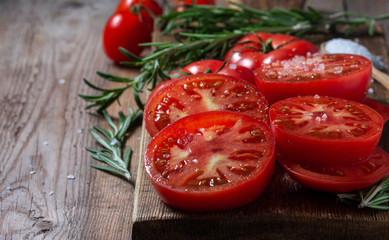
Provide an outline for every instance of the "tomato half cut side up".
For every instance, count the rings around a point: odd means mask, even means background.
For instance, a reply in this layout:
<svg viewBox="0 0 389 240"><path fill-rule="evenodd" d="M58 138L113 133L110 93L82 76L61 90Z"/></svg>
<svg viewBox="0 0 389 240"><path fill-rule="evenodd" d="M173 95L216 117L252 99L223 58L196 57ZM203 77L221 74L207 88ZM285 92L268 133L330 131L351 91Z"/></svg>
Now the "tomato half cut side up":
<svg viewBox="0 0 389 240"><path fill-rule="evenodd" d="M220 110L225 111L231 111L246 114L269 124L268 115L268 103L256 86L244 80L230 76L218 74L199 74L185 77L164 82L152 92L145 106L144 116L145 126L150 136L154 136L158 132L168 125L177 120L188 115L200 112Z"/></svg>
<svg viewBox="0 0 389 240"><path fill-rule="evenodd" d="M282 166L292 177L294 179L303 185L309 188L320 191L340 193L363 189L374 184L389 174L389 154L380 148L377 147L370 157L366 160L360 163L347 165L332 166L328 167L316 166L313 164L299 164L281 157L277 157L278 161Z"/></svg>
<svg viewBox="0 0 389 240"><path fill-rule="evenodd" d="M213 111L194 114L178 120L161 131L150 141L145 154L145 167L149 178L153 186L163 201L168 205L175 208L191 211L208 211L229 209L241 206L254 201L262 192L267 185L274 171L275 155L275 141L270 129L266 124L247 115L229 112L217 111Z"/></svg>
<svg viewBox="0 0 389 240"><path fill-rule="evenodd" d="M379 141L383 128L383 119L378 113L366 105L349 100L338 98L316 96L312 96L296 97L283 100L271 105L269 112L270 116L271 126L277 142L277 148L280 155L289 159L297 163L312 164L323 166L331 166L343 164L352 164L366 160L375 149Z"/></svg>
<svg viewBox="0 0 389 240"><path fill-rule="evenodd" d="M371 61L359 55L343 54L331 54L325 55L315 54L310 56L296 56L289 60L277 61L270 64L265 64L260 68L254 70L257 86L265 96L270 104L289 97L319 94L317 95L339 97L349 99L360 102L364 99L371 79L372 68Z"/></svg>

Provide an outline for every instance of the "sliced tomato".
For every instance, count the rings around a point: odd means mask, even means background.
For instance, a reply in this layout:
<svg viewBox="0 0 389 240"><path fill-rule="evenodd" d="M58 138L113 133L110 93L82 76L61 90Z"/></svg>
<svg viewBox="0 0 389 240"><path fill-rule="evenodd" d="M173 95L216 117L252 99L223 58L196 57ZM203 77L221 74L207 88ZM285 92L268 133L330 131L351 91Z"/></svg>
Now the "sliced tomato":
<svg viewBox="0 0 389 240"><path fill-rule="evenodd" d="M250 69L255 69L260 67L264 64L269 64L275 61L293 58L295 56L311 54L318 52L319 50L314 44L296 37L284 34L272 34L261 32L253 34L250 34L240 39L236 45L228 51L225 57L225 61L229 59L231 63L246 67Z"/></svg>
<svg viewBox="0 0 389 240"><path fill-rule="evenodd" d="M316 94L350 99L358 102L363 100L371 80L372 66L369 60L359 55L341 54L336 54L324 55L316 54L308 57L297 56L289 60L277 61L270 64L266 64L254 71L257 85L270 103L290 97Z"/></svg>
<svg viewBox="0 0 389 240"><path fill-rule="evenodd" d="M389 120L389 105L386 104L380 101L373 99L369 98L365 98L363 101L363 103L367 105L376 111L382 116L384 123L388 120Z"/></svg>
<svg viewBox="0 0 389 240"><path fill-rule="evenodd" d="M166 204L175 208L193 211L204 211L229 209L244 205L256 199L267 185L273 173L274 167L275 145L274 138L269 127L264 123L246 115L236 113L219 111L211 111L191 115L177 121L165 128L154 137L147 147L145 155L145 166L149 179L159 195Z"/></svg>
<svg viewBox="0 0 389 240"><path fill-rule="evenodd" d="M268 105L266 100L256 86L238 78L219 74L199 74L185 77L164 82L152 92L146 104L144 114L145 126L150 136L154 136L158 132L171 123L181 118L194 113L216 110L221 110L232 111L246 114L265 122L268 123Z"/></svg>
<svg viewBox="0 0 389 240"><path fill-rule="evenodd" d="M328 97L321 97L317 96L312 96L296 97L283 100L271 105L269 112L272 130L275 135L279 152L282 156L291 160L297 163L312 164L323 166L332 166L342 164L350 164L363 161L367 159L376 147L382 133L383 127L383 119L378 113L366 105L352 101L344 99Z"/></svg>
<svg viewBox="0 0 389 240"><path fill-rule="evenodd" d="M389 174L389 154L380 148L378 146L370 157L366 160L360 163L347 165L331 166L329 167L317 166L313 164L298 164L283 157L277 158L278 161L283 167L296 181L309 188L321 191L341 193L342 192L347 192L365 188L374 184L384 177Z"/></svg>

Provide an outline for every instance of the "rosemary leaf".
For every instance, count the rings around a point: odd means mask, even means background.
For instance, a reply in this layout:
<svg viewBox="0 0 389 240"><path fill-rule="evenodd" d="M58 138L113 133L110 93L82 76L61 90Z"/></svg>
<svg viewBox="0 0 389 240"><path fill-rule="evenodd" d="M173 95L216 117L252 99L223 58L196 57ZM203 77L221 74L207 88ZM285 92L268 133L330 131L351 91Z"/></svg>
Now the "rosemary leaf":
<svg viewBox="0 0 389 240"><path fill-rule="evenodd" d="M119 124L116 125L106 111L103 112L104 118L110 127L109 129L105 130L98 126L94 126L93 129L89 129L89 131L92 136L102 148L101 149L86 147L86 150L92 153L91 156L96 160L106 164L108 166L92 164L92 167L103 171L119 175L125 178L129 181L132 181L131 175L128 169L130 162L130 157L132 152L131 148L127 148L126 152L122 155L122 145L124 145L125 135L130 127L143 115L139 110L135 111L130 107L130 114L126 116L123 112L119 112Z"/></svg>
<svg viewBox="0 0 389 240"><path fill-rule="evenodd" d="M365 208L365 207L382 210L389 210L389 176L387 176L376 184L364 189L355 192L338 194L337 195L341 202L348 204L357 206L360 208Z"/></svg>

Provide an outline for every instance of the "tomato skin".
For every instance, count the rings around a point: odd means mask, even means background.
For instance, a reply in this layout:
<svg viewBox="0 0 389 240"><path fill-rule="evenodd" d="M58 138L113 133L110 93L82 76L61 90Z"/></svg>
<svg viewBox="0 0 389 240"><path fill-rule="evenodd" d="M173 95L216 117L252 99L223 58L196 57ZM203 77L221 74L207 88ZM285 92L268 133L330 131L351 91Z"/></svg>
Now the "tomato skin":
<svg viewBox="0 0 389 240"><path fill-rule="evenodd" d="M128 11L122 11L114 14L109 18L105 26L103 33L103 48L108 58L109 58L115 62L129 61L131 60L119 51L119 46L124 48L135 55L139 56L145 47L139 46L140 43L151 42L151 30L147 22L143 22L139 19L138 15L133 14ZM132 37L131 33L137 33L136 37Z"/></svg>
<svg viewBox="0 0 389 240"><path fill-rule="evenodd" d="M204 59L206 60L202 60L191 63L186 66L179 71L181 71L189 73L193 75L198 74L206 73L208 70L213 73L215 73L222 67L224 63L222 61L211 59Z"/></svg>
<svg viewBox="0 0 389 240"><path fill-rule="evenodd" d="M214 5L216 4L215 0L176 0L172 1L175 2L177 6L175 9L175 11L179 12L184 11L186 7L185 5L192 5L194 1L196 1L196 5Z"/></svg>
<svg viewBox="0 0 389 240"><path fill-rule="evenodd" d="M328 97L308 96L296 97L283 100L271 105L269 112L272 130L276 138L278 151L280 155L294 162L304 164L313 164L319 166L330 166L346 164L352 164L366 160L376 148L382 133L383 125L382 117L374 110L363 104L344 99Z"/></svg>
<svg viewBox="0 0 389 240"><path fill-rule="evenodd" d="M275 102L289 97L309 95L316 95L329 96L345 98L359 102L363 100L367 92L368 87L370 83L372 68L371 62L362 56L346 54L331 54L327 55L317 55L298 60L299 56L292 59L265 65L261 68L253 71L256 76L256 82L258 87L263 93L271 105ZM320 70L313 70L309 69L304 71L300 69L296 70L289 67L289 72L293 75L288 75L288 73L278 74L277 71L285 71L284 65L287 66L287 64L300 61L300 66L313 59L319 62L318 65L322 64L327 69L323 72ZM345 69L350 68L352 72L347 72L336 74L327 72L343 66ZM352 61L358 62L358 67L349 67ZM308 75L305 78L304 74Z"/></svg>
<svg viewBox="0 0 389 240"><path fill-rule="evenodd" d="M165 128L153 138L147 147L145 155L145 165L148 176L153 186L163 201L168 205L172 207L189 211L212 211L223 210L238 207L253 201L259 196L268 184L274 171L275 159L275 143L269 127L262 122L256 120L246 115L228 112L216 111L193 114L177 121ZM230 145L234 145L238 151L248 149L262 149L264 155L258 159L246 160L249 165L257 166L251 170L249 175L242 175L236 176L230 172L232 178L224 167L228 166L223 161L231 161L226 159L218 162L218 169L223 172L223 175L228 177L230 181L224 184L211 186L192 186L185 183L191 172L192 167L196 168L197 164L190 161L191 158L198 159L198 164L205 164L204 167L199 167L200 170L207 169L212 162L214 152L213 148L218 149L223 154L235 151ZM197 145L203 151L191 151L196 155L184 157L189 161L184 169L173 172L178 176L164 177L158 169L156 162L158 159L158 150L160 146L166 146L166 141L170 141L182 138L184 134L194 136L199 129L210 129L215 126L226 126L227 129L232 129L239 124L243 124L238 129L234 130L227 130L226 134L231 133L233 137L227 137L222 135L218 135L209 142L198 136L200 140L194 139L180 141L185 143L180 149L185 150L193 148ZM245 126L254 126L262 131L264 139L263 141L252 143L244 143L239 140L239 135L234 134L244 134ZM177 155L169 150L167 153L173 156ZM170 169L177 169L173 164Z"/></svg>
<svg viewBox="0 0 389 240"><path fill-rule="evenodd" d="M153 0L121 0L118 5L115 12L126 11L130 11L131 7L133 7L137 5L142 5L149 9L156 17L161 16L163 12L163 10L160 4L157 2ZM141 13L150 18L152 17L147 13L147 12L147 11L143 9Z"/></svg>
<svg viewBox="0 0 389 240"><path fill-rule="evenodd" d="M224 63L223 61L211 59L206 59L204 60L200 60L189 64L183 68L178 71L171 73L172 78L178 78L182 77L187 76L181 72L189 73L187 74L191 75L206 73L216 73L229 76L240 78L249 82L255 85L255 76L253 72L249 69L245 67L234 64L227 64L223 67Z"/></svg>
<svg viewBox="0 0 389 240"><path fill-rule="evenodd" d="M236 77L247 81L255 85L256 84L255 80L256 78L252 70L243 66L238 65L234 64L227 64L226 66L221 69L218 73L224 75Z"/></svg>
<svg viewBox="0 0 389 240"><path fill-rule="evenodd" d="M205 111L220 110L237 112L247 114L268 124L268 103L256 86L244 80L235 77L218 74L199 74L195 75L191 75L181 78L163 82L155 89L151 93L145 105L144 118L146 129L151 136L153 136L162 129L178 119L191 114Z"/></svg>
<svg viewBox="0 0 389 240"><path fill-rule="evenodd" d="M248 35L239 40L237 45L230 49L228 53L226 54L225 59L230 59L230 63L246 67L250 69L255 69L260 67L264 64L269 64L275 61L287 59L291 58L297 55L305 56L309 53L315 53L319 51L315 45L309 42L289 35L283 34L256 33ZM266 42L267 40L272 39L271 45L274 50L264 53L262 48L260 39Z"/></svg>
<svg viewBox="0 0 389 240"><path fill-rule="evenodd" d="M369 98L365 98L362 103L369 106L370 107L376 111L382 116L383 120L384 123L388 121L389 119L389 106L386 104L380 101L373 99Z"/></svg>
<svg viewBox="0 0 389 240"><path fill-rule="evenodd" d="M370 186L374 184L384 177L389 174L389 154L380 148L378 146L369 158L363 162L355 164L325 167L323 167L305 164L299 164L287 159L277 156L277 159L280 164L292 177L294 179L303 185L309 188L320 191L339 193L348 192L362 189Z"/></svg>

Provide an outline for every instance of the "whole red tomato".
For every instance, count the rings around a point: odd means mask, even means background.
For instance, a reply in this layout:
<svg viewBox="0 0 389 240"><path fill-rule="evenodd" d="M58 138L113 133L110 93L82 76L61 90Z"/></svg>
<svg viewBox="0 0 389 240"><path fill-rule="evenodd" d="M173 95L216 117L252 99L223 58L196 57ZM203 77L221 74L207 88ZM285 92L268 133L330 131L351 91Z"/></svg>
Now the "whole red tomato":
<svg viewBox="0 0 389 240"><path fill-rule="evenodd" d="M176 2L177 8L175 10L179 12L180 11L182 11L187 7L185 6L192 5L194 1L196 5L216 5L215 0L174 0L175 4Z"/></svg>
<svg viewBox="0 0 389 240"><path fill-rule="evenodd" d="M305 56L309 53L314 53L318 52L318 48L313 44L309 42L290 35L282 34L255 33L246 36L239 40L237 44L227 53L225 59L231 63L243 66L252 69L260 68L264 64L269 64L279 60L289 59L297 55L301 55Z"/></svg>
<svg viewBox="0 0 389 240"><path fill-rule="evenodd" d="M141 20L137 14L134 14L129 11L120 11L122 12L117 12L109 18L104 29L103 34L103 47L106 54L109 58L115 62L127 61L131 60L119 51L119 46L124 48L133 54L139 56L145 47L139 46L140 43L151 42L151 30L147 21Z"/></svg>
<svg viewBox="0 0 389 240"><path fill-rule="evenodd" d="M151 0L122 0L118 5L116 11L116 12L125 11L130 11L132 6L133 7L134 7L138 5L142 5L147 8L156 16L161 16L163 12L163 10L161 6L158 2ZM144 10L142 11L146 12L148 11ZM150 15L147 12L148 16Z"/></svg>
<svg viewBox="0 0 389 240"><path fill-rule="evenodd" d="M153 0L122 0L118 5L116 11L114 12L129 11L134 14L138 14L140 19L143 21L141 22L147 22L149 27L152 29L146 31L152 31L154 26L154 16L151 16L148 10L152 12L155 16L156 17L161 16L163 12L161 5L157 2ZM138 12L134 9L138 7L140 7L139 8Z"/></svg>
<svg viewBox="0 0 389 240"><path fill-rule="evenodd" d="M255 84L255 76L253 72L249 69L245 67L234 64L228 64L224 66L224 62L219 60L211 59L204 59L206 60L201 60L193 62L187 65L183 68L175 72L172 72L171 75L172 78L179 78L188 75L193 75L205 73L216 73L235 77L240 78L249 82Z"/></svg>

